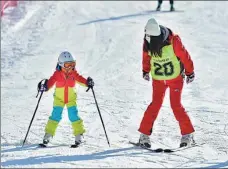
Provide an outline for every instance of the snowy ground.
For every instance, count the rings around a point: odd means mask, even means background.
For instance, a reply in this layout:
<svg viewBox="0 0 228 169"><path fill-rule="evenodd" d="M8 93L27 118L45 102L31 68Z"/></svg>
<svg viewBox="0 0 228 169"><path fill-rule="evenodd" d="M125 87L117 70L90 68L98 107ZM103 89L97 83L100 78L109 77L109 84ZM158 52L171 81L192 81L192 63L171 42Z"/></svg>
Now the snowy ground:
<svg viewBox="0 0 228 169"><path fill-rule="evenodd" d="M227 60L228 14L227 10L228 2L210 2L206 1L196 2L175 2L176 12L168 13L169 3L165 1L162 7L165 12L154 12L157 2L125 1L120 2L78 1L67 2L53 1L25 1L20 3L19 8L13 10L11 14L3 17L1 23L1 167L35 168L56 167L64 168L69 167L139 167L161 168L168 167L196 167L221 168L228 167L228 91ZM172 154L153 154L145 150L135 148L127 144L128 140L138 140L139 134L137 130L144 112L151 100L151 83L143 80L141 76L141 60L143 32L146 21L154 16L160 23L170 27L181 36L182 40L194 60L196 77L195 81L191 84L185 85L183 93L183 104L187 110L196 130L195 137L196 141L206 143L201 147L197 147ZM84 120L87 131L84 137L86 142L82 147L75 149L67 148L74 140L66 111L66 109L50 148L44 149L38 149L36 144L41 142L44 134L44 128L52 109L53 91L44 94L31 128L26 145L22 148L21 146L38 100L35 96L37 91L37 83L44 78L49 78L54 71L59 53L64 50L68 50L77 57L77 71L86 77L91 76L95 82L95 92L111 145L111 147L108 146L91 91L85 92L86 88L77 86L80 115ZM154 132L151 137L153 148L160 147L168 148L178 146L180 138L180 131L171 110L167 91L165 100L155 125Z"/></svg>

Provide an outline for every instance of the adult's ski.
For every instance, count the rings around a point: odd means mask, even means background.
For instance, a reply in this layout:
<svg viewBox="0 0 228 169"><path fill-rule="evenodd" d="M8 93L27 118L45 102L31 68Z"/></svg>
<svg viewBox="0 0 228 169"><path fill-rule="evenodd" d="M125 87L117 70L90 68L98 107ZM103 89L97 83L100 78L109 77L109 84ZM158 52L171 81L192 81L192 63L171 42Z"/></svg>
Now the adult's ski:
<svg viewBox="0 0 228 169"><path fill-rule="evenodd" d="M193 144L189 146L180 147L167 149L163 149L165 153L171 153L179 151L181 151L195 147L200 146L206 143L202 143L200 144L196 143L194 144Z"/></svg>
<svg viewBox="0 0 228 169"><path fill-rule="evenodd" d="M144 149L148 150L155 153L163 153L161 152L166 153L172 153L185 150L188 149L198 146L200 146L206 143L198 144L196 143L190 146L182 147L173 148L167 149L162 148L152 149L144 146L138 143L133 142L129 141L129 143L134 145L138 147L140 147Z"/></svg>
<svg viewBox="0 0 228 169"><path fill-rule="evenodd" d="M159 153L163 152L163 149L162 148L152 149L144 146L139 143L134 143L136 142L129 141L129 143L135 146L148 150L154 153Z"/></svg>

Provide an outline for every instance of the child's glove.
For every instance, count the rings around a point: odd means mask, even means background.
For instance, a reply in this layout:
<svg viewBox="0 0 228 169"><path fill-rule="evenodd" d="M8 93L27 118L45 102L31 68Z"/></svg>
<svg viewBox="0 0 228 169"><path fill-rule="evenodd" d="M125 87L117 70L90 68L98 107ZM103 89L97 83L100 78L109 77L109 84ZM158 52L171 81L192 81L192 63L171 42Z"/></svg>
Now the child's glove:
<svg viewBox="0 0 228 169"><path fill-rule="evenodd" d="M88 77L87 80L87 85L89 88L93 88L94 84L94 82L92 78L90 77Z"/></svg>
<svg viewBox="0 0 228 169"><path fill-rule="evenodd" d="M189 75L185 75L187 76L186 82L187 84L190 83L194 81L195 75L193 71L193 73Z"/></svg>
<svg viewBox="0 0 228 169"><path fill-rule="evenodd" d="M143 78L148 81L150 80L150 77L148 72L144 72L143 70Z"/></svg>
<svg viewBox="0 0 228 169"><path fill-rule="evenodd" d="M43 92L48 90L47 83L49 81L47 79L44 79L42 80L38 83L38 91ZM43 82L43 85L42 82ZM44 82L43 81L44 81Z"/></svg>

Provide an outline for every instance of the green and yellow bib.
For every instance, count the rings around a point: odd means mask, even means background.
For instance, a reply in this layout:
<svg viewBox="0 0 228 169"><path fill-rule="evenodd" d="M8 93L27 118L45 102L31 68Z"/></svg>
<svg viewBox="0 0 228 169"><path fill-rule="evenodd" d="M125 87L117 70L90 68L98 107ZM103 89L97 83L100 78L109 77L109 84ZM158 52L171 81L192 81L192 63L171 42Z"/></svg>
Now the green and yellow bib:
<svg viewBox="0 0 228 169"><path fill-rule="evenodd" d="M179 76L181 72L181 67L180 62L174 52L172 44L170 45L164 46L162 49L162 56L157 56L151 55L151 54L150 50L148 53L151 58L150 62L151 64L151 75L153 79L158 80L170 80L175 78Z"/></svg>

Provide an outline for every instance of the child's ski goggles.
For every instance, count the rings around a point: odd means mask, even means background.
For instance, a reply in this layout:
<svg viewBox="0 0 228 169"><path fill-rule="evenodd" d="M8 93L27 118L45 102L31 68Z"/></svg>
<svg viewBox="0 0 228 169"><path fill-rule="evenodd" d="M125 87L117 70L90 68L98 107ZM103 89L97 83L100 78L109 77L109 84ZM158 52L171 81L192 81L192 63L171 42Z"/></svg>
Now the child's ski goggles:
<svg viewBox="0 0 228 169"><path fill-rule="evenodd" d="M74 68L76 66L76 62L65 62L64 64L64 68L69 69L70 68Z"/></svg>

